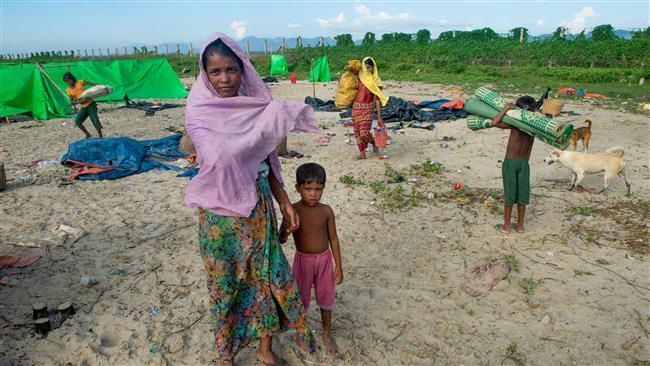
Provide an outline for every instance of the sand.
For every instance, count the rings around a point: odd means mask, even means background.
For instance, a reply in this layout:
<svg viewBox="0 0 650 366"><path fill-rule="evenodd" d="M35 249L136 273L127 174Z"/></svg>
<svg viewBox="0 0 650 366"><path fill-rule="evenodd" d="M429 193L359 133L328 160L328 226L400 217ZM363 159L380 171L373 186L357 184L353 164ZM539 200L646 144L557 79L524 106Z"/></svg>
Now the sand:
<svg viewBox="0 0 650 366"><path fill-rule="evenodd" d="M342 352L337 356L299 354L289 334L277 337L273 348L293 365L429 365L434 364L501 365L530 364L623 365L650 360L649 264L648 224L650 122L647 116L606 109L587 103L570 103L564 108L580 114L559 119L580 123L589 117L593 122L592 153L617 145L623 146L633 197L625 197L625 185L616 177L605 194L568 191L570 171L542 162L551 149L537 140L531 156L532 199L527 212L527 233L504 236L493 228L500 221L501 165L508 132L496 130L470 132L462 120L437 122L434 131L406 128L392 135L392 144L382 152L386 161L370 153L368 161L355 161L356 150L349 129L337 124L338 113L316 112L320 124L335 136L324 147L314 144L315 135L290 134L288 147L308 156L301 159L281 159L291 199L298 199L292 183L297 165L311 160L325 165L329 179L323 200L335 210L346 278L338 291L332 331ZM32 121L0 126L0 154L10 179L7 190L0 193L0 253L41 254L43 258L0 286L0 365L206 365L216 357L206 311L208 297L203 266L197 250L197 212L181 203L187 180L169 171L153 171L113 181L77 181L68 185L59 184L68 171L53 162L36 168L25 168L33 160L57 160L81 134L69 118L46 121L42 127L21 129ZM100 116L107 137L159 138L168 134L164 127L183 125L184 108L170 109L145 118L143 111L100 105ZM392 212L368 185L344 185L338 178L347 174L366 181L385 181L385 162L406 176L405 189L423 193L417 207ZM485 296L471 297L461 290L467 269L485 259L514 255L520 266ZM40 301L53 308L66 301L74 302L78 313L44 338L33 335L30 304ZM409 99L428 100L451 96L447 86L385 81L385 93ZM301 99L312 93L310 83L271 85L274 98ZM422 177L409 167L429 157L445 166L441 173ZM60 223L83 229L87 235L62 241L54 231ZM256 345L241 351L236 360L241 365L255 364ZM335 84L317 84L317 98L333 99ZM586 177L584 187L601 188L602 174ZM90 289L80 285L81 276L96 276L100 283ZM321 329L316 306L308 311L315 333ZM462 181L467 194L453 194L453 183ZM527 295L519 285L525 278L534 284ZM294 252L291 239L283 248L291 262Z"/></svg>

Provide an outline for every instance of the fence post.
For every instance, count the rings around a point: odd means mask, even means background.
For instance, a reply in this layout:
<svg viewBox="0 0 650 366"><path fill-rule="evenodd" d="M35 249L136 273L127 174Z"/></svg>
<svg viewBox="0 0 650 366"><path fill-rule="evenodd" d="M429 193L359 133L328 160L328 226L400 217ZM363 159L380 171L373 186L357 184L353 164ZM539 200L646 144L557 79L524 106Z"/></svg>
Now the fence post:
<svg viewBox="0 0 650 366"><path fill-rule="evenodd" d="M178 56L180 53L180 45L178 42L176 46L176 52Z"/></svg>
<svg viewBox="0 0 650 366"><path fill-rule="evenodd" d="M167 57L169 53L168 50L168 46L169 45L165 44L165 54Z"/></svg>
<svg viewBox="0 0 650 366"><path fill-rule="evenodd" d="M193 47L191 41L189 44L189 56L193 56Z"/></svg>
<svg viewBox="0 0 650 366"><path fill-rule="evenodd" d="M104 56L102 54L101 48L98 49L99 57L100 57Z"/></svg>
<svg viewBox="0 0 650 366"><path fill-rule="evenodd" d="M107 50L107 55L110 56L110 52L109 48L105 49Z"/></svg>
<svg viewBox="0 0 650 366"><path fill-rule="evenodd" d="M524 35L523 28L520 28L520 32L519 43L523 43L524 39Z"/></svg>
<svg viewBox="0 0 650 366"><path fill-rule="evenodd" d="M116 46L115 51L116 58L118 55L119 57L119 50Z"/></svg>
<svg viewBox="0 0 650 366"><path fill-rule="evenodd" d="M127 49L128 48L124 47L124 55L128 55Z"/></svg>
<svg viewBox="0 0 650 366"><path fill-rule="evenodd" d="M251 40L247 39L246 48L246 52L248 57L250 58L250 41Z"/></svg>
<svg viewBox="0 0 650 366"><path fill-rule="evenodd" d="M266 57L268 50L268 42L265 38L264 43L264 53Z"/></svg>
<svg viewBox="0 0 650 366"><path fill-rule="evenodd" d="M154 52L157 56L158 54L158 47L154 45L153 48L154 46Z"/></svg>

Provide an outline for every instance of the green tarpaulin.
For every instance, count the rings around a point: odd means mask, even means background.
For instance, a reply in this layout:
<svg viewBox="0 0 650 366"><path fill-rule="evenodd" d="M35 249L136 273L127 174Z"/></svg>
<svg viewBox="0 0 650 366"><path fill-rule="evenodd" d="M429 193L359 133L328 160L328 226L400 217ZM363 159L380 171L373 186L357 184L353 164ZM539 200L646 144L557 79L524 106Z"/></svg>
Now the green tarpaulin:
<svg viewBox="0 0 650 366"><path fill-rule="evenodd" d="M326 55L325 55L313 61L312 69L310 72L309 81L312 82L314 81L319 82L331 82L330 69L328 59Z"/></svg>
<svg viewBox="0 0 650 366"><path fill-rule="evenodd" d="M271 55L270 70L270 75L283 75L288 74L288 67L286 59L284 55Z"/></svg>
<svg viewBox="0 0 650 366"><path fill-rule="evenodd" d="M68 98L64 94L67 87L61 76L69 69L77 78L111 86L113 90L112 94L96 99L100 101L121 101L126 94L131 99L147 99L151 98L170 99L183 98L187 96L187 91L176 75L166 59L158 58L155 59L99 61L87 61L40 64L61 90L57 89L46 75L37 68L36 64L0 64L0 78L2 85L0 92L0 116L5 116L29 112L39 119L48 119L66 116L74 111Z"/></svg>

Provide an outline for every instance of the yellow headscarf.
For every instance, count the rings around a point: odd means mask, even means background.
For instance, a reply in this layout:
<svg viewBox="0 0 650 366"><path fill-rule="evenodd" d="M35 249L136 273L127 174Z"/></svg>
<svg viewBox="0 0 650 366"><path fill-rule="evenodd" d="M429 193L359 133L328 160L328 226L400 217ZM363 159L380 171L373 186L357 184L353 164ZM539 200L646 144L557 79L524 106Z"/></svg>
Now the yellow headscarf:
<svg viewBox="0 0 650 366"><path fill-rule="evenodd" d="M359 60L348 60L348 62L345 68L346 71L350 71L352 72L360 70L361 66L361 61Z"/></svg>
<svg viewBox="0 0 650 366"><path fill-rule="evenodd" d="M361 70L359 76L360 81L375 95L380 99L382 107L387 104L388 98L383 93L380 89L381 84L381 80L379 77L377 64L372 57L367 57L363 59ZM367 69L365 62L366 60L372 60L374 67L372 75Z"/></svg>

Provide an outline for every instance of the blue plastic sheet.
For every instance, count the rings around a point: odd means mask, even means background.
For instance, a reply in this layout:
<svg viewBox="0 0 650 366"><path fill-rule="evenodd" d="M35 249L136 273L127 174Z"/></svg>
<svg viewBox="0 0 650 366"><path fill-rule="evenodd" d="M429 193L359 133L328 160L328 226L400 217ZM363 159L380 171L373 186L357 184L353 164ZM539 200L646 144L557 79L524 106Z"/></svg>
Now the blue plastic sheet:
<svg viewBox="0 0 650 366"><path fill-rule="evenodd" d="M94 174L84 174L79 176L79 180L92 180L115 179L155 169L162 170L183 170L179 167L168 162L188 155L178 149L182 134L174 134L164 138L152 140L144 140L140 141L125 137L113 138L95 138L80 140L70 144L66 153L61 157L61 163L65 165L78 165L108 167L112 169Z"/></svg>

